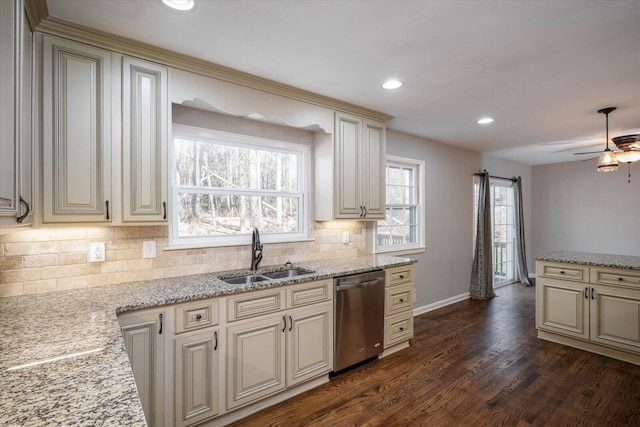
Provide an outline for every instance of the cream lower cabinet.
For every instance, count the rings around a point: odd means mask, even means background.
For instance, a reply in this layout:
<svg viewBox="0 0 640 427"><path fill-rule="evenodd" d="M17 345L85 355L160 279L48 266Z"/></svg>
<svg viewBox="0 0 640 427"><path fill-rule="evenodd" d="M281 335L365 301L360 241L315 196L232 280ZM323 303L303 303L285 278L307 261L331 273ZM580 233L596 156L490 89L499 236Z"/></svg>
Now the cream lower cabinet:
<svg viewBox="0 0 640 427"><path fill-rule="evenodd" d="M414 288L413 277L413 265L390 268L385 270L385 317L384 348L383 357L409 346L409 341L413 336L413 306L414 302L413 293Z"/></svg>
<svg viewBox="0 0 640 427"><path fill-rule="evenodd" d="M141 311L122 314L118 318L127 352L148 426L163 426L165 422L165 399L164 395L165 355L166 349L165 345L167 310L145 310Z"/></svg>
<svg viewBox="0 0 640 427"><path fill-rule="evenodd" d="M174 372L175 412L176 426L184 427L211 418L219 413L219 382L218 378L219 362L219 329L211 328L202 331L188 334L175 339L174 344L175 368Z"/></svg>
<svg viewBox="0 0 640 427"><path fill-rule="evenodd" d="M235 408L273 394L307 380L329 372L332 368L333 306L331 302L288 311L254 321L244 322L231 326L227 330L227 409Z"/></svg>
<svg viewBox="0 0 640 427"><path fill-rule="evenodd" d="M536 285L536 324L541 338L552 340L640 364L640 323L640 271L591 267L572 264L556 264L538 261L536 271L539 272ZM619 286L598 284L603 283L617 283Z"/></svg>

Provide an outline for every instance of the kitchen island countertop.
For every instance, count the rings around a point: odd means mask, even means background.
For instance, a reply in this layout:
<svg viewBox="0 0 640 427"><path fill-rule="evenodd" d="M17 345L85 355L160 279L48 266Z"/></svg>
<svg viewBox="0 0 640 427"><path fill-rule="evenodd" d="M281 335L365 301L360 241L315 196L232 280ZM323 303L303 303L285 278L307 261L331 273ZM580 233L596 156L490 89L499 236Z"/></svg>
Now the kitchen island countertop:
<svg viewBox="0 0 640 427"><path fill-rule="evenodd" d="M146 424L117 318L118 313L194 300L214 297L369 271L382 268L412 264L414 259L379 255L369 255L350 259L335 259L298 263L294 265L315 271L289 279L270 280L240 287L223 282L217 277L239 273L226 271L206 274L103 286L4 298L0 298L0 403L0 424L11 426L67 425L82 426L115 425L142 426Z"/></svg>
<svg viewBox="0 0 640 427"><path fill-rule="evenodd" d="M629 269L640 270L640 256L635 256L608 254L580 252L566 251L555 251L536 258L536 260L541 261L557 262L578 264L594 266Z"/></svg>

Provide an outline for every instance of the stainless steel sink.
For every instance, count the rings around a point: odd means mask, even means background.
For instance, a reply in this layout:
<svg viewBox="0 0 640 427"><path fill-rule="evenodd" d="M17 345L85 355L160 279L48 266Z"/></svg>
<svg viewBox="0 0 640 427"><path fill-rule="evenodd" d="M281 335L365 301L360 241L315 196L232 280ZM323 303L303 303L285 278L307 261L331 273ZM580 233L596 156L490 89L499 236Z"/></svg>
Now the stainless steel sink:
<svg viewBox="0 0 640 427"><path fill-rule="evenodd" d="M301 268L292 268L294 269L280 270L282 271L267 272L261 273L262 275L271 278L269 279L274 279L289 278L294 277L300 275L313 273L313 271Z"/></svg>
<svg viewBox="0 0 640 427"><path fill-rule="evenodd" d="M259 282L271 279L262 275L256 274L250 274L252 275L238 276L239 277L220 278L220 280L230 284L243 285L247 285L258 282Z"/></svg>
<svg viewBox="0 0 640 427"><path fill-rule="evenodd" d="M250 274L242 276L228 277L219 277L219 279L227 283L237 285L249 285L253 283L260 282L268 280L272 280L295 277L301 275L313 273L314 271L302 268L292 268L288 269L269 272L264 272L257 274Z"/></svg>

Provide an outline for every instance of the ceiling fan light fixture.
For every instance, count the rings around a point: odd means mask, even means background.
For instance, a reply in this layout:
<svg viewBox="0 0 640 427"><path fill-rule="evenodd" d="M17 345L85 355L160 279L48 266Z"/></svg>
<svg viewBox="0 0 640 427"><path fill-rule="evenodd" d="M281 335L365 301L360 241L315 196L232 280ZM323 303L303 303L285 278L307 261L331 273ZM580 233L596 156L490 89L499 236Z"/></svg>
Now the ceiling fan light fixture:
<svg viewBox="0 0 640 427"><path fill-rule="evenodd" d="M640 161L640 151L624 151L620 152L616 152L615 155L616 159L620 162L627 163L632 163L638 161Z"/></svg>
<svg viewBox="0 0 640 427"><path fill-rule="evenodd" d="M163 4L175 10L184 12L189 11L195 8L195 0L161 0Z"/></svg>
<svg viewBox="0 0 640 427"><path fill-rule="evenodd" d="M608 148L599 156L597 168L598 172L612 172L618 170L618 161L614 153Z"/></svg>

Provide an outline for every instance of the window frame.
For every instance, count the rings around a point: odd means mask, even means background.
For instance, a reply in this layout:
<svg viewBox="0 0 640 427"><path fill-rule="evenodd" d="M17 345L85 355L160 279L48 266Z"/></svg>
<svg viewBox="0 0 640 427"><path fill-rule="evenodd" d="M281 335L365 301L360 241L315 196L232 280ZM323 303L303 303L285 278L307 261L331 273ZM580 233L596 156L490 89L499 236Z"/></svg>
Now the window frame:
<svg viewBox="0 0 640 427"><path fill-rule="evenodd" d="M233 235L205 236L194 236L182 237L178 236L179 220L179 193L189 192L194 193L216 194L220 193L244 196L290 196L297 197L299 201L298 212L299 231L295 232L267 233L261 233L261 243L279 243L310 240L310 219L311 211L309 198L310 180L312 171L310 157L311 147L307 144L280 140L179 124L173 124L170 151L171 172L169 185L172 204L172 213L169 228L169 249L235 246L250 244L251 238L249 233L241 233ZM181 137L197 141L219 141L225 145L277 152L294 153L298 156L298 191L294 193L274 190L257 190L239 189L235 191L228 189L178 185L175 181L176 172L174 140Z"/></svg>
<svg viewBox="0 0 640 427"><path fill-rule="evenodd" d="M393 166L413 169L416 201L412 206L416 206L416 241L408 244L390 245L382 246L378 245L378 235L379 221L376 221L373 227L372 238L373 253L386 254L386 253L407 254L424 252L426 248L425 242L426 238L425 201L425 162L421 160L391 155L387 155L385 159L385 191L388 184L387 177L387 166ZM387 202L385 199L385 217L387 209Z"/></svg>

